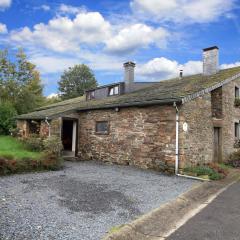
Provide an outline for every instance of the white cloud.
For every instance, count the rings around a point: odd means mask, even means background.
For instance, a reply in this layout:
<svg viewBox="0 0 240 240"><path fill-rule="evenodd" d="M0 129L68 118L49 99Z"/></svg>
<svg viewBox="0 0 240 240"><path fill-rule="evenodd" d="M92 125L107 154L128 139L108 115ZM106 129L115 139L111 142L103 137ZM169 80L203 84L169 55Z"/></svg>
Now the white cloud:
<svg viewBox="0 0 240 240"><path fill-rule="evenodd" d="M59 97L59 94L55 93L52 93L47 96L48 99L55 98Z"/></svg>
<svg viewBox="0 0 240 240"><path fill-rule="evenodd" d="M85 12L85 8L83 7L77 7L70 5L62 4L60 5L58 10L60 14L75 14L83 12Z"/></svg>
<svg viewBox="0 0 240 240"><path fill-rule="evenodd" d="M37 67L39 71L43 74L53 73L62 72L69 67L79 63L79 61L75 58L71 58L63 57L52 55L33 55L30 59Z"/></svg>
<svg viewBox="0 0 240 240"><path fill-rule="evenodd" d="M80 47L80 44L92 44L100 43L104 41L110 36L110 32L111 28L110 23L106 21L100 13L95 12L78 13L73 20L67 17L61 17L59 16L55 18L50 20L47 24L40 23L35 25L32 31L29 27L25 27L19 30L12 31L10 35L10 39L15 42L29 46L30 45L39 47L43 47L58 52L78 51Z"/></svg>
<svg viewBox="0 0 240 240"><path fill-rule="evenodd" d="M51 9L49 5L46 5L44 4L40 6L41 9L45 11L50 11Z"/></svg>
<svg viewBox="0 0 240 240"><path fill-rule="evenodd" d="M137 69L136 70L137 74L149 80L150 81L165 79L176 77L179 75L179 72L182 68L184 76L185 75L190 75L200 73L202 72L202 62L200 61L189 61L184 64L181 64L176 61L172 60L162 57L158 58L155 58L144 64L137 65Z"/></svg>
<svg viewBox="0 0 240 240"><path fill-rule="evenodd" d="M236 67L240 66L240 62L238 60L238 62L227 64L223 64L219 67L222 69L224 69Z"/></svg>
<svg viewBox="0 0 240 240"><path fill-rule="evenodd" d="M11 0L0 0L0 9L4 9L10 7L11 3Z"/></svg>
<svg viewBox="0 0 240 240"><path fill-rule="evenodd" d="M27 47L49 49L56 52L68 53L71 52L81 52L81 48L98 48L100 44L107 52L121 54L133 52L137 49L149 47L150 45L154 45L160 48L165 48L170 34L168 31L161 27L156 28L140 23L128 26L118 25L113 25L104 19L102 15L98 12L80 12L72 19L67 16L58 16L50 20L47 24L41 23L34 25L33 29L26 27L16 30L10 32L10 41L20 44Z"/></svg>
<svg viewBox="0 0 240 240"><path fill-rule="evenodd" d="M1 23L0 24L0 34L6 34L8 32L7 27L5 24Z"/></svg>
<svg viewBox="0 0 240 240"><path fill-rule="evenodd" d="M162 0L133 0L130 4L132 9L134 13L142 17L153 17L154 20L179 22L188 24L189 23L204 23L214 21L223 16L227 17L230 11L234 8L236 0L197 0Z"/></svg>
<svg viewBox="0 0 240 240"><path fill-rule="evenodd" d="M155 44L159 47L166 47L167 42L167 38L169 34L165 29L161 28L159 28L155 29L151 27L144 24L135 24L124 28L119 31L117 35L113 37L106 41L106 50L111 52L120 53L128 53L142 47L147 47L151 44Z"/></svg>

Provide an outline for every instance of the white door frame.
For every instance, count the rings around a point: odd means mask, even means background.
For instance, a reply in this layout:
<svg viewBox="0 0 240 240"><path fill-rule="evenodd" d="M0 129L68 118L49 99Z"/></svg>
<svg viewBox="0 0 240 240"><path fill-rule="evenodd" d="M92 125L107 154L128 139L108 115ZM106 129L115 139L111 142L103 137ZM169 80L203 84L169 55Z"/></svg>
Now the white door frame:
<svg viewBox="0 0 240 240"><path fill-rule="evenodd" d="M77 122L75 121L73 121L73 127L72 142L72 151L75 152L76 152L76 148L77 136Z"/></svg>

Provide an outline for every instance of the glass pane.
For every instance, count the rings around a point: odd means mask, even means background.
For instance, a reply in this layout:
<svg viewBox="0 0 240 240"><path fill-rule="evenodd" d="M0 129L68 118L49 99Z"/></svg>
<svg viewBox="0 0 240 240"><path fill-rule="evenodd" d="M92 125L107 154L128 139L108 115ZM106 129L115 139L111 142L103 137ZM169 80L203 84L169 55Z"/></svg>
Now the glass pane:
<svg viewBox="0 0 240 240"><path fill-rule="evenodd" d="M238 137L239 135L239 124L237 123L235 123L235 137Z"/></svg>
<svg viewBox="0 0 240 240"><path fill-rule="evenodd" d="M117 86L115 86L115 94L119 94L119 87Z"/></svg>
<svg viewBox="0 0 240 240"><path fill-rule="evenodd" d="M108 122L106 121L102 121L104 122L97 122L96 125L96 132L101 133L107 133L108 131Z"/></svg>
<svg viewBox="0 0 240 240"><path fill-rule="evenodd" d="M110 88L109 95L113 95L114 93L114 88Z"/></svg>
<svg viewBox="0 0 240 240"><path fill-rule="evenodd" d="M239 98L239 88L237 87L235 87L235 98Z"/></svg>

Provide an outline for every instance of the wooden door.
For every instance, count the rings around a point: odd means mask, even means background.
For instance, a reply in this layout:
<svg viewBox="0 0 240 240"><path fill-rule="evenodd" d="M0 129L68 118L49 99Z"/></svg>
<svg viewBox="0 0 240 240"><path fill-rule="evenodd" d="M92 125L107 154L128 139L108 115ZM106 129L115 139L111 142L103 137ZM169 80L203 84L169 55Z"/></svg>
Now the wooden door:
<svg viewBox="0 0 240 240"><path fill-rule="evenodd" d="M214 162L221 162L221 128L219 127L214 127Z"/></svg>

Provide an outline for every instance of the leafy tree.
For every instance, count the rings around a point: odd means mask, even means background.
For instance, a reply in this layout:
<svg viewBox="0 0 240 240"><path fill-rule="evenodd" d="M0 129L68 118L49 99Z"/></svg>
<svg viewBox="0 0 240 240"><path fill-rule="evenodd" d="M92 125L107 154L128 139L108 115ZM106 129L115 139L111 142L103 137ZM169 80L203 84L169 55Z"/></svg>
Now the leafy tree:
<svg viewBox="0 0 240 240"><path fill-rule="evenodd" d="M0 135L3 134L9 134L9 130L16 125L15 124L14 118L16 115L17 114L15 109L11 103L7 102L0 102Z"/></svg>
<svg viewBox="0 0 240 240"><path fill-rule="evenodd" d="M10 102L16 110L18 114L29 112L42 105L44 98L42 94L43 87L42 87L39 73L36 69L36 66L28 61L26 56L22 49L19 49L16 55L15 61L11 62L9 59L9 55L7 50L0 51L0 100Z"/></svg>
<svg viewBox="0 0 240 240"><path fill-rule="evenodd" d="M97 86L97 82L94 75L92 71L88 66L84 64L79 64L81 65L75 65L74 67L64 71L59 82L58 82L60 94L61 94L61 98L64 100L76 97L82 96L87 89L93 88Z"/></svg>

